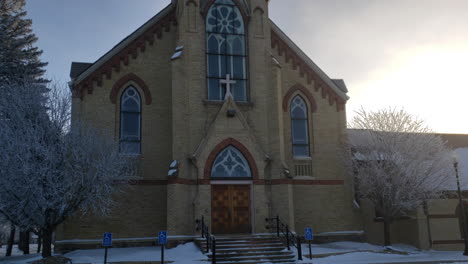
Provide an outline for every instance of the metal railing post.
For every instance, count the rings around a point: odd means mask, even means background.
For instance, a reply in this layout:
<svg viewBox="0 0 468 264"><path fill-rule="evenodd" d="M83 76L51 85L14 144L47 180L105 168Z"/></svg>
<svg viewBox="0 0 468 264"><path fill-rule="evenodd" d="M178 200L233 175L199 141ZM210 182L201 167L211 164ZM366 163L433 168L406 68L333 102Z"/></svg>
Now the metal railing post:
<svg viewBox="0 0 468 264"><path fill-rule="evenodd" d="M204 237L204 229L205 225L204 220L204 216L202 216L201 223L202 237L203 239Z"/></svg>
<svg viewBox="0 0 468 264"><path fill-rule="evenodd" d="M216 238L213 237L212 240L212 264L216 264Z"/></svg>
<svg viewBox="0 0 468 264"><path fill-rule="evenodd" d="M302 260L302 252L301 239L299 235L297 237L297 242L298 256L298 260Z"/></svg>
<svg viewBox="0 0 468 264"><path fill-rule="evenodd" d="M290 243L289 232L289 228L287 224L286 227L286 237L287 247L289 251L290 249Z"/></svg>
<svg viewBox="0 0 468 264"><path fill-rule="evenodd" d="M279 223L280 219L279 221L279 215L277 215L276 220L276 225L277 233L277 237L280 237L280 232Z"/></svg>
<svg viewBox="0 0 468 264"><path fill-rule="evenodd" d="M210 238L208 234L208 230L207 229L206 240L206 253L209 253L210 243Z"/></svg>

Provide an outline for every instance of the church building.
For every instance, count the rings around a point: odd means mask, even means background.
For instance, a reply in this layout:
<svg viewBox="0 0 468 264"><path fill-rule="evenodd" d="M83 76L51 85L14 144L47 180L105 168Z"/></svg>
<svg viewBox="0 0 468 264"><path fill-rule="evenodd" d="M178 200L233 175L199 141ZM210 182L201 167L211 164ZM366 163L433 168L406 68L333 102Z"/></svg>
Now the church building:
<svg viewBox="0 0 468 264"><path fill-rule="evenodd" d="M267 233L265 218L279 216L291 229L300 233L307 227L313 227L315 232L363 230L360 211L353 202L352 180L346 176L341 160L341 145L346 136L346 117L347 89L343 80L331 79L269 18L269 0L173 0L168 6L93 63L72 63L70 86L73 92L72 124L79 121L94 127L104 136L114 139L122 154L138 160L141 174L124 193L118 193L114 198L117 204L107 218L73 217L58 228L56 238L59 243L70 243L75 240L88 241L100 241L103 232L111 232L116 240L155 237L160 230L167 230L169 235L182 236L195 236L195 220L203 217L214 234L230 234Z"/></svg>

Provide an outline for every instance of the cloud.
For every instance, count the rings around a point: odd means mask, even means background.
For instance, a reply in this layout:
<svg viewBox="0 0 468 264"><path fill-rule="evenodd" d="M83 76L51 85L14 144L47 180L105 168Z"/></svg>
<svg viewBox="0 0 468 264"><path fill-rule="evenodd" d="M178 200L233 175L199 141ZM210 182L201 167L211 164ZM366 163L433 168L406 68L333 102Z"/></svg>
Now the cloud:
<svg viewBox="0 0 468 264"><path fill-rule="evenodd" d="M463 110L458 102L463 96L464 90L468 90L459 69L468 67L468 0L449 0L445 1L433 0L418 1L404 0L381 1L363 0L296 0L297 5L292 5L286 1L272 1L270 6L271 16L300 47L326 72L332 77L344 78L349 87L351 100L347 107L350 113L361 105L375 108L380 106L399 105L409 108L429 121L437 131L451 131L468 133L468 125L461 125L459 121L445 118ZM453 94L461 94L454 104Z"/></svg>

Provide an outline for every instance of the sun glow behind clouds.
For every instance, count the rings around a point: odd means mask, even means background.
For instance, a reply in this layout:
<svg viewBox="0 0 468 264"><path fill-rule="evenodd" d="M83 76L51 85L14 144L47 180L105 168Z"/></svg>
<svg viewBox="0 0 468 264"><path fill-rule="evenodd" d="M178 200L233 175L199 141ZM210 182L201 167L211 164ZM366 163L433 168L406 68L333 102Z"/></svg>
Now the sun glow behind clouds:
<svg viewBox="0 0 468 264"><path fill-rule="evenodd" d="M378 109L384 107L403 107L409 112L418 116L426 121L428 126L437 132L460 133L468 133L468 101L468 46L445 47L425 46L397 53L384 67L377 69L370 73L368 81L354 86L355 93L351 94L352 98L359 98L358 103L361 105L356 105L356 101L351 99L348 105L348 115L351 119L355 111L362 106L367 109Z"/></svg>

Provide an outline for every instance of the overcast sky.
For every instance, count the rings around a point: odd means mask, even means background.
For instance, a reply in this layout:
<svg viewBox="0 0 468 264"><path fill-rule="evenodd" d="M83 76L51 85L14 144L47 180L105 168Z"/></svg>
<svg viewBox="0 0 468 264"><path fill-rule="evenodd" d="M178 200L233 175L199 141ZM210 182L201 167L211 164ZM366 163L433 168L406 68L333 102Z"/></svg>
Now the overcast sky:
<svg viewBox="0 0 468 264"><path fill-rule="evenodd" d="M366 109L377 109L383 107L403 107L410 112L426 120L427 124L437 132L468 133L468 0L270 0L270 16L331 78L344 78L348 86L350 99L347 105L348 119L352 117L354 111L362 106ZM33 28L39 39L38 46L44 51L43 60L49 62L48 77L64 82L69 80L68 75L71 61L93 62L168 4L170 0L83 0L75 1L53 0L29 0L27 4L28 16L33 19Z"/></svg>

